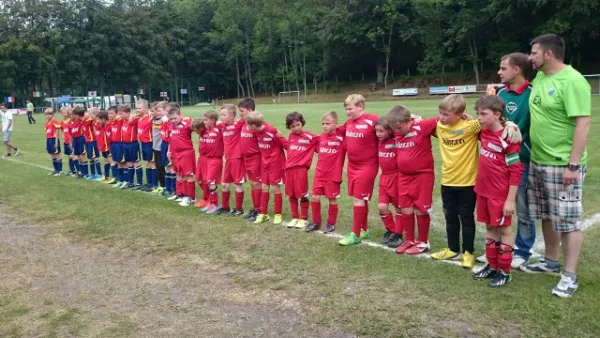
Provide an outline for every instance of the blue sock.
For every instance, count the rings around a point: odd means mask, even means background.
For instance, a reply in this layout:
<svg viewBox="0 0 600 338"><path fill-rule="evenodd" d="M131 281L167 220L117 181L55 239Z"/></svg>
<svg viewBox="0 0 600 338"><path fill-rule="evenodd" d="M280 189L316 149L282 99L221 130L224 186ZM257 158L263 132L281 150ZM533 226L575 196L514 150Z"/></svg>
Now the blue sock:
<svg viewBox="0 0 600 338"><path fill-rule="evenodd" d="M93 162L88 160L87 163L87 164L89 167L89 168L91 175L92 176L96 175L96 172L95 167Z"/></svg>
<svg viewBox="0 0 600 338"><path fill-rule="evenodd" d="M134 168L130 167L126 168L127 171L128 181L129 184L133 185L134 181L134 178L135 172Z"/></svg>
<svg viewBox="0 0 600 338"><path fill-rule="evenodd" d="M97 160L96 158L95 163L96 170L95 170L97 175L102 175L101 164L98 158Z"/></svg>
<svg viewBox="0 0 600 338"><path fill-rule="evenodd" d="M105 163L104 166L104 175L106 178L110 177L110 171L111 165L109 163Z"/></svg>
<svg viewBox="0 0 600 338"><path fill-rule="evenodd" d="M77 170L76 161L70 158L69 159L69 166L70 172L77 172Z"/></svg>
<svg viewBox="0 0 600 338"><path fill-rule="evenodd" d="M120 168L118 169L119 173L119 176L118 181L121 182L125 182L127 179L126 180L127 174L126 168Z"/></svg>
<svg viewBox="0 0 600 338"><path fill-rule="evenodd" d="M80 162L79 163L80 167L80 171L83 176L84 174L84 176L88 174L88 163L87 163L84 161Z"/></svg>
<svg viewBox="0 0 600 338"><path fill-rule="evenodd" d="M165 190L170 191L171 191L171 184L170 179L171 181L170 173L165 173Z"/></svg>
<svg viewBox="0 0 600 338"><path fill-rule="evenodd" d="M142 166L139 166L135 167L135 175L137 178L137 183L138 185L142 185L143 183L143 173Z"/></svg>
<svg viewBox="0 0 600 338"><path fill-rule="evenodd" d="M176 187L175 186L176 181L176 177L173 173L169 173L169 186L168 190L174 192Z"/></svg>
<svg viewBox="0 0 600 338"><path fill-rule="evenodd" d="M62 159L58 159L57 162L57 166L58 170L56 171L61 172L62 172L63 168L63 163Z"/></svg>
<svg viewBox="0 0 600 338"><path fill-rule="evenodd" d="M112 177L114 177L117 182L118 180L118 175L119 177L118 173L119 171L117 165L111 165L111 171Z"/></svg>

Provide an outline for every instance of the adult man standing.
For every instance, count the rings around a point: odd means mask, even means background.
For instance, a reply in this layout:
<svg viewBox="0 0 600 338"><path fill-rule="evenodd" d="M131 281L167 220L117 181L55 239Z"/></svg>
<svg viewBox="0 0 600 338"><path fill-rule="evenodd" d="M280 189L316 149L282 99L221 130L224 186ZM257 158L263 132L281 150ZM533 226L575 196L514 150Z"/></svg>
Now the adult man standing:
<svg viewBox="0 0 600 338"><path fill-rule="evenodd" d="M7 153L6 157L11 157L11 150L14 150L14 156L17 156L19 153L19 149L10 142L10 137L13 130L13 117L11 112L7 110L7 107L5 103L0 103L0 110L2 117L2 125L3 141L7 148Z"/></svg>
<svg viewBox="0 0 600 338"><path fill-rule="evenodd" d="M582 233L580 218L583 212L582 203L582 186L586 170L587 156L586 147L591 121L591 89L586 79L577 71L564 63L565 45L563 38L553 34L546 34L535 38L531 43L531 52L529 59L532 65L538 72L532 84L533 88L530 98L531 124L530 134L532 146L528 193L531 218L541 219L545 246L544 258L535 263L522 265L521 269L525 272L559 274L561 269L559 262L559 248L562 242L565 267L559 283L552 289L552 294L562 297L572 297L578 286L576 269L582 244Z"/></svg>
<svg viewBox="0 0 600 338"><path fill-rule="evenodd" d="M33 116L34 108L35 110L33 103L28 99L27 98L26 103L27 116L28 118L29 124L35 124L36 122L36 121Z"/></svg>

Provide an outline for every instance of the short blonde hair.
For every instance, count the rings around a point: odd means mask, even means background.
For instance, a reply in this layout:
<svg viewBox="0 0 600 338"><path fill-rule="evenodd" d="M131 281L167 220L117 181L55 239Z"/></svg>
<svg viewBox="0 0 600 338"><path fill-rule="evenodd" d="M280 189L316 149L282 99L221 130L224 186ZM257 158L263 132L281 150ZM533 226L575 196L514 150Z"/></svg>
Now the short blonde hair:
<svg viewBox="0 0 600 338"><path fill-rule="evenodd" d="M351 105L357 106L362 105L363 109L365 106L365 101L364 97L360 94L351 94L345 99L344 103L344 107Z"/></svg>
<svg viewBox="0 0 600 338"><path fill-rule="evenodd" d="M463 114L466 109L466 104L465 100L463 96L459 94L452 94L445 97L440 103L438 108L444 111L459 114Z"/></svg>
<svg viewBox="0 0 600 338"><path fill-rule="evenodd" d="M219 113L217 111L213 110L209 110L205 112L203 116L212 120L217 121L219 116Z"/></svg>
<svg viewBox="0 0 600 338"><path fill-rule="evenodd" d="M257 111L251 111L253 112L249 112L245 119L246 123L251 126L260 127L264 121L264 118L263 114Z"/></svg>
<svg viewBox="0 0 600 338"><path fill-rule="evenodd" d="M139 99L135 102L137 106L138 102L140 104L147 108L148 108L148 101L144 99Z"/></svg>
<svg viewBox="0 0 600 338"><path fill-rule="evenodd" d="M225 104L220 107L221 112L222 111L225 110L228 114L234 117L236 116L236 106L232 104Z"/></svg>
<svg viewBox="0 0 600 338"><path fill-rule="evenodd" d="M51 108L46 108L44 112L44 114L49 114L53 115L54 114L54 110Z"/></svg>
<svg viewBox="0 0 600 338"><path fill-rule="evenodd" d="M394 124L398 123L402 123L410 121L411 117L411 113L410 112L405 106L401 105L396 105L388 112L387 116L389 123Z"/></svg>
<svg viewBox="0 0 600 338"><path fill-rule="evenodd" d="M335 121L336 122L338 122L338 116L336 112L332 110L324 113L321 117L321 121L328 117Z"/></svg>
<svg viewBox="0 0 600 338"><path fill-rule="evenodd" d="M166 101L159 101L155 107L158 109L163 108L163 109L166 108L168 102Z"/></svg>

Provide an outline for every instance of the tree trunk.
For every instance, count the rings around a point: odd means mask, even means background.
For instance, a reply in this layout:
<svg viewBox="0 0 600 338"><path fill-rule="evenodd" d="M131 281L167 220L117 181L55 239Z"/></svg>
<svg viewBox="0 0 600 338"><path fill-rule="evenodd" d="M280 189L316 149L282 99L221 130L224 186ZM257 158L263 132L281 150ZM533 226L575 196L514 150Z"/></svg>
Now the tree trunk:
<svg viewBox="0 0 600 338"><path fill-rule="evenodd" d="M289 51L290 55L290 62L294 71L294 76L296 88L296 91L299 91L300 86L299 85L298 63L298 62L297 58L294 57L292 48L291 46ZM295 50L295 46L293 46L293 47Z"/></svg>
<svg viewBox="0 0 600 338"><path fill-rule="evenodd" d="M391 50L391 44L393 32L393 25L392 25L389 32L388 39L387 47L385 49L385 56L386 60L384 82L384 88L387 89L387 86L388 82L387 82L389 71L389 66Z"/></svg>
<svg viewBox="0 0 600 338"><path fill-rule="evenodd" d="M254 92L252 73L250 57L250 38L248 34L246 34L246 45L245 54L246 70L248 78L249 88L249 94L250 92L252 97L255 97L255 90Z"/></svg>
<svg viewBox="0 0 600 338"><path fill-rule="evenodd" d="M376 83L383 83L384 81L384 71L385 69L379 60L376 64L377 78Z"/></svg>
<svg viewBox="0 0 600 338"><path fill-rule="evenodd" d="M469 37L468 36L467 40L472 60L473 68L475 74L476 80L476 85L480 84L479 74L478 61L478 56L476 43L475 38Z"/></svg>
<svg viewBox="0 0 600 338"><path fill-rule="evenodd" d="M236 63L236 73L237 93L237 97L240 98L240 90L241 88L242 96L245 97L246 96L244 90L244 88L241 81L240 75L239 64L238 56L236 53L236 59L235 57Z"/></svg>
<svg viewBox="0 0 600 338"><path fill-rule="evenodd" d="M286 89L286 86L288 70L287 53L284 46L284 63L283 86L283 90L285 93Z"/></svg>

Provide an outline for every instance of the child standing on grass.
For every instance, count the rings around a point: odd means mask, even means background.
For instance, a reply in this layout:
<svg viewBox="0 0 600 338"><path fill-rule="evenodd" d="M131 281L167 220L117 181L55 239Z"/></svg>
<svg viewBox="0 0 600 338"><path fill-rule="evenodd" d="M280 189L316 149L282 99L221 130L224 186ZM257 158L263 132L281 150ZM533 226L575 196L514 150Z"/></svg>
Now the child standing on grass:
<svg viewBox="0 0 600 338"><path fill-rule="evenodd" d="M337 222L338 208L337 200L340 196L343 169L346 153L344 134L337 132L338 122L338 114L334 111L328 111L321 117L323 132L319 137L319 143L315 150L318 154L316 167L313 179L311 207L313 218L313 222L306 227L305 232L312 232L320 229L322 221L321 214L321 196L325 196L329 201L327 222L324 231L326 233L330 233L334 231Z"/></svg>
<svg viewBox="0 0 600 338"><path fill-rule="evenodd" d="M241 151L241 130L245 124L243 120L235 121L236 113L236 106L232 104L225 104L220 108L221 122L218 126L221 130L223 135L223 139L225 162L222 190L222 206L224 210L230 209L230 185L233 184L235 193L235 207L227 215L236 217L244 214L243 207L244 192L243 188L243 184L245 180L245 171L244 162Z"/></svg>
<svg viewBox="0 0 600 338"><path fill-rule="evenodd" d="M60 111L62 118L60 125L63 135L63 148L64 154L68 156L69 171L67 175L72 176L77 175L77 164L75 156L73 155L73 151L71 145L71 136L69 132L70 124L71 122L69 109L65 107L61 107Z"/></svg>
<svg viewBox="0 0 600 338"><path fill-rule="evenodd" d="M380 215L386 230L381 243L390 247L395 248L402 244L402 229L401 214L399 209L396 210L396 215L388 209L389 204L396 208L398 204L397 198L398 194L398 169L396 155L397 157L397 144L391 127L389 121L386 117L380 117L375 125L375 131L376 135L379 140L378 151L378 160L381 171L378 194L378 207Z"/></svg>
<svg viewBox="0 0 600 338"><path fill-rule="evenodd" d="M110 106L107 110L109 118L110 130L110 141L109 139L112 162L112 167L116 174L114 175L115 179L112 186L115 188L119 188L126 184L127 184L127 175L125 169L125 159L124 155L122 131L123 120L119 115L117 106Z"/></svg>
<svg viewBox="0 0 600 338"><path fill-rule="evenodd" d="M318 144L319 140L318 136L314 133L303 130L305 122L303 115L297 112L292 112L286 116L286 128L291 131L289 139L283 144L287 151L287 160L285 166L285 192L289 199L292 220L287 225L288 228L292 228L305 229L308 225L309 202L308 195L308 171L311 166L316 145ZM298 202L300 199L300 214L298 211Z"/></svg>
<svg viewBox="0 0 600 338"><path fill-rule="evenodd" d="M62 175L62 163L60 143L59 134L58 134L61 127L59 122L54 118L54 112L52 108L47 108L44 113L46 120L45 126L46 136L46 148L47 152L50 156L53 164L53 171L48 175L54 176L58 176Z"/></svg>
<svg viewBox="0 0 600 338"><path fill-rule="evenodd" d="M170 135L173 125L173 124L169 122L167 115L168 110L172 108L171 106L163 101L156 106L163 122L162 123L160 129L161 141L162 139L160 154L161 152L161 162L164 167L165 173L165 188L162 195L169 198L176 196L176 174L173 165L172 158L167 157L170 140Z"/></svg>
<svg viewBox="0 0 600 338"><path fill-rule="evenodd" d="M505 120L502 116L504 109L504 101L496 95L489 95L481 98L475 104L479 121L484 128L481 132L479 138L481 142L480 159L475 189L477 196L477 221L486 224L486 256L488 263L485 268L472 276L476 279L486 279L491 278L488 285L492 287L500 287L511 281L511 266L513 249L515 244L515 238L511 228L512 215L515 211L515 201L523 170L523 166L519 160L520 143L509 143L508 140L502 138Z"/></svg>
<svg viewBox="0 0 600 338"><path fill-rule="evenodd" d="M134 116L131 115L130 107L126 105L121 105L118 109L122 124L121 131L122 129L123 152L123 156L125 163L125 170L126 177L125 181L128 182L122 186L121 189L131 189L138 190L142 185L134 186L134 177L136 174L136 169L133 164L139 164L139 154L140 152L137 134L137 127L138 119ZM139 172L141 175L141 166Z"/></svg>
<svg viewBox="0 0 600 338"><path fill-rule="evenodd" d="M95 138L95 130L96 118L95 118L98 108L92 107L84 116L82 123L83 133L85 140L85 150L87 157L87 162L86 166L88 166L90 174L86 175L85 179L92 180L101 180L101 169L99 159L100 154L97 145Z"/></svg>
<svg viewBox="0 0 600 338"><path fill-rule="evenodd" d="M97 122L95 126L95 138L97 143L98 149L105 162L104 167L104 175L101 180L104 181L109 181L110 177L110 172L112 160L110 150L110 134L109 117L107 111L101 109L96 116Z"/></svg>
<svg viewBox="0 0 600 338"><path fill-rule="evenodd" d="M77 107L73 109L71 117L72 119L70 126L69 132L71 136L73 148L73 154L77 157L78 161L78 169L77 178L84 178L88 173L88 168L85 157L86 156L85 143L85 139L83 135L82 122L85 113L85 109L81 107Z"/></svg>
<svg viewBox="0 0 600 338"><path fill-rule="evenodd" d="M177 175L176 190L176 194L168 199L178 201L180 206L185 207L192 205L195 201L196 196L194 175L195 171L195 157L192 139L192 119L182 116L179 106L177 105L169 108L168 113L168 119L173 126L170 133L169 143L169 147L167 155L172 162Z"/></svg>
<svg viewBox="0 0 600 338"><path fill-rule="evenodd" d="M216 110L210 110L204 113L203 119L195 119L191 128L199 134L199 155L196 167L196 180L203 189L203 197L208 199L206 204L201 210L207 214L221 214L227 212L218 206L218 186L221 182L222 174L224 145L223 147L223 137L220 129L216 125L219 114Z"/></svg>

